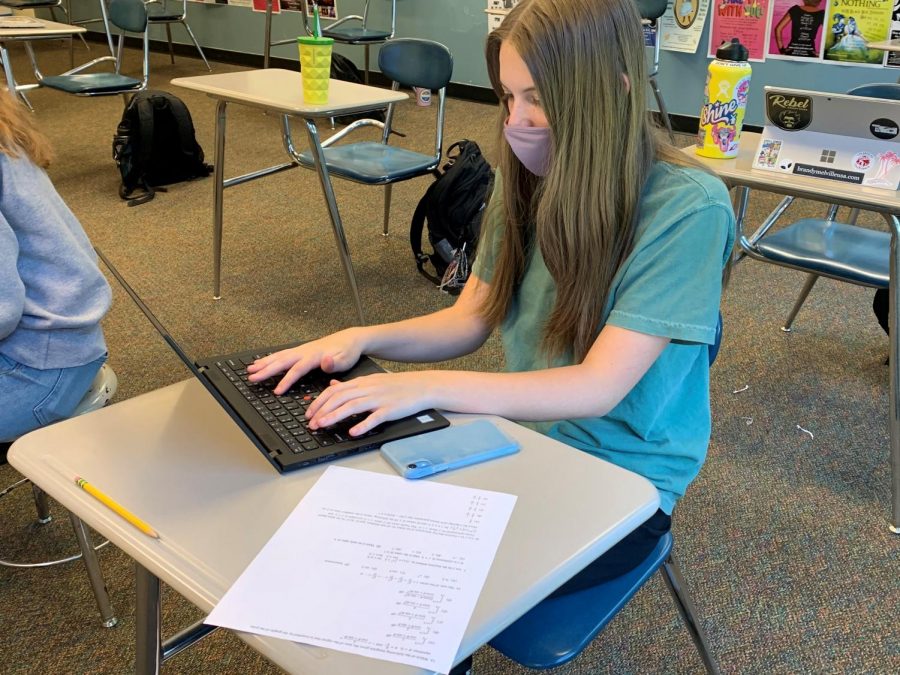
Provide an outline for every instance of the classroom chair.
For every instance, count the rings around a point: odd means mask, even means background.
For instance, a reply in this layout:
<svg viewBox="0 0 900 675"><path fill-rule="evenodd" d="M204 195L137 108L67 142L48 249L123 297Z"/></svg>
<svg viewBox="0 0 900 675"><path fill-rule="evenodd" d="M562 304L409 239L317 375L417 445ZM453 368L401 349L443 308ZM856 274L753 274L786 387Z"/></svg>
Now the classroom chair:
<svg viewBox="0 0 900 675"><path fill-rule="evenodd" d="M669 137L674 141L674 135L670 117L659 87L657 78L659 70L660 44L660 32L659 19L666 11L668 0L635 0L643 25L652 29L655 35L653 47L653 58L652 65L647 75L659 110L659 115L668 132Z"/></svg>
<svg viewBox="0 0 900 675"><path fill-rule="evenodd" d="M369 84L370 46L384 43L394 37L396 26L396 0L391 0L390 17L390 29L382 27L376 28L370 27L369 18L370 0L365 0L363 14L346 16L330 24L322 26L322 36L332 38L338 43L364 46L364 83ZM305 29L308 35L313 35L314 28L308 18L308 11L302 12ZM304 0L304 9L308 8L308 0Z"/></svg>
<svg viewBox="0 0 900 675"><path fill-rule="evenodd" d="M582 652L657 570L663 569L663 578L674 600L680 616L688 629L708 672L715 675L719 672L717 664L710 652L707 639L696 617L696 612L672 553L674 539L671 531L661 538L654 550L642 564L626 574L593 587L542 601L488 643L509 658L526 667L536 669L547 669L565 664ZM708 359L711 367L720 350L723 327L721 312L718 317L714 341L709 347ZM471 671L471 656L453 668L450 675L465 675Z"/></svg>
<svg viewBox="0 0 900 675"><path fill-rule="evenodd" d="M142 0L110 0L108 7L108 21L122 31L119 38L114 72L82 73L102 58L83 65L57 76L44 76L40 73L33 50L28 42L24 43L36 75L41 86L80 96L93 96L124 95L133 94L146 88L149 77L149 48L147 11ZM138 79L120 74L124 43L125 32L138 33L142 34L143 50L142 79Z"/></svg>
<svg viewBox="0 0 900 675"><path fill-rule="evenodd" d="M95 552L109 542L105 541L94 547L86 527L81 520L72 514L69 515L80 549L80 553L56 560L28 563L16 562L0 559L0 566L15 568L34 568L47 567L74 561L80 558L84 560L89 579L101 616L101 622L104 627L112 627L119 623L112 608ZM116 394L118 382L115 372L108 364L104 364L97 373L90 387L72 413L72 418L103 407ZM46 524L52 521L46 494L36 485L31 485L37 511L37 521L41 524ZM0 497L4 496L16 488L29 482L25 477L0 492Z"/></svg>
<svg viewBox="0 0 900 675"><path fill-rule="evenodd" d="M211 73L211 67L201 47L187 21L187 12L188 0L181 0L182 10L173 12L167 10L167 0L148 0L144 3L148 8L148 25L165 25L171 62L174 66L175 60L171 30L171 24L178 23L183 25L207 68ZM149 7L159 5L158 11L150 11Z"/></svg>
<svg viewBox="0 0 900 675"><path fill-rule="evenodd" d="M383 185L385 189L383 234L388 235L392 184L433 173L441 162L445 108L445 89L452 75L453 61L449 48L439 43L415 38L401 38L387 41L379 52L379 66L383 74L393 81L393 89L398 90L400 86L426 88L438 93L434 154L425 154L389 145L394 108L393 104L389 105L384 123L367 119L355 121L322 143L324 159L329 175L368 185ZM357 142L337 145L333 144L361 126L377 126L383 129L382 142ZM307 151L299 154L298 159L304 167L315 169L312 153Z"/></svg>
<svg viewBox="0 0 900 675"><path fill-rule="evenodd" d="M770 234L770 230L793 202L794 197L787 195L766 219L757 231L749 237L741 235L739 241L741 251L740 258L746 257L806 272L807 278L801 291L782 328L786 332L791 332L793 323L815 283L822 276L853 284L875 288L888 288L890 279L889 258L891 237L889 233L856 226L859 209L851 209L846 222L836 220L839 206L831 205L824 219L809 218L796 221ZM900 83L879 83L860 86L850 90L847 94L900 101Z"/></svg>

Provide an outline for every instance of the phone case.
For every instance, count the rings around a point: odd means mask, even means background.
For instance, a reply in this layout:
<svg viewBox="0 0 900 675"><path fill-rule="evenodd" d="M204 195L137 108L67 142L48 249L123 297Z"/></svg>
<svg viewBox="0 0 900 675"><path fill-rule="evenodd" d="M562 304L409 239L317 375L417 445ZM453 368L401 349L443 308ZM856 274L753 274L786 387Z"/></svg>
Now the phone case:
<svg viewBox="0 0 900 675"><path fill-rule="evenodd" d="M397 472L409 479L421 478L451 469L462 467L517 452L520 445L487 420L477 420L470 423L459 425L386 443L381 446L381 453Z"/></svg>

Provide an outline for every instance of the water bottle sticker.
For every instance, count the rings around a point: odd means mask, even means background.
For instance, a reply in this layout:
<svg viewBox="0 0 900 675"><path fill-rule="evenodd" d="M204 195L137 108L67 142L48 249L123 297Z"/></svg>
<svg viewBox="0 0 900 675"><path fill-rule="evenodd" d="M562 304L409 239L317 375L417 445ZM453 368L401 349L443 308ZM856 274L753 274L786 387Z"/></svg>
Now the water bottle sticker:
<svg viewBox="0 0 900 675"><path fill-rule="evenodd" d="M812 120L812 101L810 97L796 94L787 95L777 92L766 92L766 114L769 120L780 129L787 131L797 131L807 128Z"/></svg>

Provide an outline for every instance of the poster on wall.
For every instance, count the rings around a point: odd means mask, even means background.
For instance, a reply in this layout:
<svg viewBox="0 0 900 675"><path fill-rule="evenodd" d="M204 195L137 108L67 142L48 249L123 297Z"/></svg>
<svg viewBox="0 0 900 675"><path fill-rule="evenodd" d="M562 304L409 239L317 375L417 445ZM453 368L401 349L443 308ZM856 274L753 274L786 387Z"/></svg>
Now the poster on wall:
<svg viewBox="0 0 900 675"><path fill-rule="evenodd" d="M267 7L267 1L270 1L272 6L271 12L278 15L281 11L281 5L280 0L252 0L252 11L257 12L265 12Z"/></svg>
<svg viewBox="0 0 900 675"><path fill-rule="evenodd" d="M771 29L769 36L768 54L771 58L797 60L820 59L824 43L825 23L827 0L773 0L772 8Z"/></svg>
<svg viewBox="0 0 900 675"><path fill-rule="evenodd" d="M892 15L892 20L889 40L900 40L900 0L894 0ZM891 68L900 68L900 52L886 51L885 54L884 66Z"/></svg>
<svg viewBox="0 0 900 675"><path fill-rule="evenodd" d="M881 66L884 56L883 51L868 48L866 43L884 40L889 36L893 6L893 0L832 0L828 16L823 57L827 61L831 61L854 65Z"/></svg>
<svg viewBox="0 0 900 675"><path fill-rule="evenodd" d="M748 49L750 61L764 61L766 54L766 43L769 0L713 0L711 11L708 56L714 59L717 48L724 42L730 42L732 38L738 38L743 46Z"/></svg>
<svg viewBox="0 0 900 675"><path fill-rule="evenodd" d="M318 0L317 4L319 9L320 18L334 20L338 19L337 6L337 0ZM291 7L289 11L302 11L303 0L282 0L285 10L288 11L287 2L296 6L296 8ZM307 15L312 19L314 10L312 1L307 4Z"/></svg>
<svg viewBox="0 0 900 675"><path fill-rule="evenodd" d="M709 7L710 0L669 0L666 12L658 19L660 48L669 51L688 53L696 53L704 27Z"/></svg>

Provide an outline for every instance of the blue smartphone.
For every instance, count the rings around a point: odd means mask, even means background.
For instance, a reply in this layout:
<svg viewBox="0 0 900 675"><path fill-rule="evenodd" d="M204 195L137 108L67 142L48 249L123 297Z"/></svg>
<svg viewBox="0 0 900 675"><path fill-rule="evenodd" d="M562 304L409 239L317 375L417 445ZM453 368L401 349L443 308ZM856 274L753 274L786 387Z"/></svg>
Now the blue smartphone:
<svg viewBox="0 0 900 675"><path fill-rule="evenodd" d="M521 446L488 420L477 420L470 423L452 426L443 429L382 444L381 453L399 474L409 479L417 479L448 470L462 467L517 452Z"/></svg>

